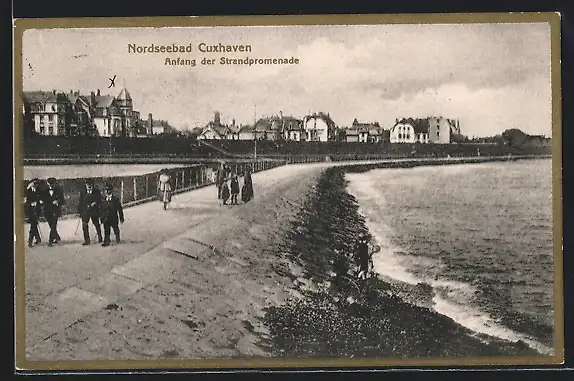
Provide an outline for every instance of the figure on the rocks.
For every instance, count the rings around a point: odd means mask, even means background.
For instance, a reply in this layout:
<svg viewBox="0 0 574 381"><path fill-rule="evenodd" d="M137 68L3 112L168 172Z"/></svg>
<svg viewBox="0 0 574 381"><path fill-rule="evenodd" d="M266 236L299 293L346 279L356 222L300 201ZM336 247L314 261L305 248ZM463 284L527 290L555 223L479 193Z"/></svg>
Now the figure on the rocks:
<svg viewBox="0 0 574 381"><path fill-rule="evenodd" d="M361 233L355 246L355 256L357 264L359 266L359 270L358 279L366 279L369 271L370 258L370 253L367 236L363 233Z"/></svg>
<svg viewBox="0 0 574 381"><path fill-rule="evenodd" d="M60 242L61 238L57 231L57 226L58 220L62 213L62 207L65 203L65 199L63 191L56 183L56 179L52 177L47 179L47 189L45 189L42 195L43 207L44 215L50 228L48 246L52 246L55 243Z"/></svg>
<svg viewBox="0 0 574 381"><path fill-rule="evenodd" d="M111 242L110 237L111 229L113 229L116 243L120 243L120 233L119 224L124 222L123 208L119 199L113 193L113 186L110 184L106 184L104 197L102 201L101 210L101 217L104 228L104 241L102 246L109 246Z"/></svg>
<svg viewBox="0 0 574 381"><path fill-rule="evenodd" d="M42 200L39 187L40 183L39 179L35 178L29 182L25 190L24 205L24 210L26 219L30 226L28 242L28 246L31 247L35 244L39 244L41 242L41 238L38 227L39 219L42 210L41 208Z"/></svg>
<svg viewBox="0 0 574 381"><path fill-rule="evenodd" d="M89 222L91 220L96 229L99 244L102 242L102 237L100 219L100 208L102 197L100 190L94 186L94 183L92 179L86 179L85 183L85 187L80 193L78 208L78 212L80 216L82 224L83 236L84 240L83 245L90 245Z"/></svg>

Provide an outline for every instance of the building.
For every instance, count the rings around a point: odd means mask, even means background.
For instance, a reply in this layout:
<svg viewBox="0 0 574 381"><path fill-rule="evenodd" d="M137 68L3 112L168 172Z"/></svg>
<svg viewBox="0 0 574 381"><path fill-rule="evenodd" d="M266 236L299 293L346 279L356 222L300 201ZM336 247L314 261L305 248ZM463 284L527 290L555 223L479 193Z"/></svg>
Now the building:
<svg viewBox="0 0 574 381"><path fill-rule="evenodd" d="M455 134L460 133L460 127L457 122L441 117L428 117L429 130L428 128L429 141L430 143L439 144L449 144L451 141L451 137Z"/></svg>
<svg viewBox="0 0 574 381"><path fill-rule="evenodd" d="M325 142L335 140L337 131L336 130L336 126L329 114L325 114L321 112L305 116L303 120L303 126L306 136L305 141L318 141Z"/></svg>
<svg viewBox="0 0 574 381"><path fill-rule="evenodd" d="M153 136L173 134L177 134L177 130L173 127L167 121L163 120L158 120L154 119L151 113L150 113L147 120L142 126L141 130L145 130L148 136Z"/></svg>
<svg viewBox="0 0 574 381"><path fill-rule="evenodd" d="M70 115L70 104L66 94L55 91L38 91L24 92L23 97L24 111L30 114L25 118L29 124L28 128L33 128L34 134L45 136L56 136L67 135L68 123L67 119Z"/></svg>
<svg viewBox="0 0 574 381"><path fill-rule="evenodd" d="M303 121L292 116L283 116L281 111L279 117L275 123L278 123L282 138L289 141L302 141L306 140L306 132L303 125Z"/></svg>
<svg viewBox="0 0 574 381"><path fill-rule="evenodd" d="M134 119L132 99L128 91L124 87L116 97L109 95L101 95L99 88L96 94L93 91L90 96L90 105L93 110L93 120L99 136L107 137L112 135L117 136L127 136L133 134L133 127L136 122Z"/></svg>
<svg viewBox="0 0 574 381"><path fill-rule="evenodd" d="M394 126L390 130L390 143L413 143L417 142L428 143L428 123L426 131L420 122L420 119L404 118L399 121L397 120Z"/></svg>
<svg viewBox="0 0 574 381"><path fill-rule="evenodd" d="M88 136L97 135L107 137L114 135L119 136L138 136L138 126L141 122L138 111L133 110L133 100L127 89L123 88L117 97L110 95L101 95L99 88L96 93L91 92L89 96L81 95L79 91L70 90L68 94L54 91L50 92L42 91L24 92L24 111L29 114L25 119L30 121L36 134L45 135Z"/></svg>
<svg viewBox="0 0 574 381"><path fill-rule="evenodd" d="M70 92L67 96L71 107L68 130L67 135L72 136L93 136L97 135L96 127L93 123L92 109L90 106L90 99L81 95L79 91L70 90Z"/></svg>
<svg viewBox="0 0 574 381"><path fill-rule="evenodd" d="M277 136L277 132L272 130L272 119L267 117L263 117L258 120L253 127L254 140L276 140Z"/></svg>
<svg viewBox="0 0 574 381"><path fill-rule="evenodd" d="M229 136L233 135L233 132L228 126L221 123L220 113L216 111L214 115L214 120L207 123L205 127L203 128L201 133L197 137L197 139L204 140L226 140Z"/></svg>
<svg viewBox="0 0 574 381"><path fill-rule="evenodd" d="M347 142L378 143L383 141L385 136L384 131L380 126L378 122L370 123L359 123L356 118L355 118L351 127L345 130L345 141Z"/></svg>
<svg viewBox="0 0 574 381"><path fill-rule="evenodd" d="M238 139L241 140L255 140L255 137L254 126L249 125L245 125L240 127L238 133Z"/></svg>
<svg viewBox="0 0 574 381"><path fill-rule="evenodd" d="M416 143L447 144L451 143L453 136L460 135L460 125L458 121L440 117L430 117L422 119L404 118L400 120L397 119L394 126L390 129L390 143Z"/></svg>

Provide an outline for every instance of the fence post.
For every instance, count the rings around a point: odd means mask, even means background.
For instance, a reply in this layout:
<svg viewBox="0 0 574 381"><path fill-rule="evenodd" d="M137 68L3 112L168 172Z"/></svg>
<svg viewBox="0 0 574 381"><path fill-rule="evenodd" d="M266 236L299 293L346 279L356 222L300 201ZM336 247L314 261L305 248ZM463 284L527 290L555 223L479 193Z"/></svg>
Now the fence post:
<svg viewBox="0 0 574 381"><path fill-rule="evenodd" d="M185 188L185 170L187 169L183 169L182 172L182 188Z"/></svg>
<svg viewBox="0 0 574 381"><path fill-rule="evenodd" d="M121 204L123 204L124 196L124 182L125 181L121 180L120 189L120 200Z"/></svg>
<svg viewBox="0 0 574 381"><path fill-rule="evenodd" d="M134 201L137 200L137 177L134 177L133 180L133 187L134 197Z"/></svg>
<svg viewBox="0 0 574 381"><path fill-rule="evenodd" d="M179 172L176 172L175 181L175 190L179 189L178 188L178 184Z"/></svg>
<svg viewBox="0 0 574 381"><path fill-rule="evenodd" d="M145 177L145 196L146 198L150 197L149 190L149 175L146 174Z"/></svg>

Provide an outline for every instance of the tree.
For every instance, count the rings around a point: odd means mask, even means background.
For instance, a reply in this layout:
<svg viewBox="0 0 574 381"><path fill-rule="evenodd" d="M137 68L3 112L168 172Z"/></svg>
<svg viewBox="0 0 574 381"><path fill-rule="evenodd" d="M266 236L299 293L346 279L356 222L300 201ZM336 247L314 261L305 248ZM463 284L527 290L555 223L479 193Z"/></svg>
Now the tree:
<svg viewBox="0 0 574 381"><path fill-rule="evenodd" d="M515 128L511 129L508 129L503 132L501 136L504 142L504 144L508 145L512 147L520 147L527 141L529 136L520 130Z"/></svg>

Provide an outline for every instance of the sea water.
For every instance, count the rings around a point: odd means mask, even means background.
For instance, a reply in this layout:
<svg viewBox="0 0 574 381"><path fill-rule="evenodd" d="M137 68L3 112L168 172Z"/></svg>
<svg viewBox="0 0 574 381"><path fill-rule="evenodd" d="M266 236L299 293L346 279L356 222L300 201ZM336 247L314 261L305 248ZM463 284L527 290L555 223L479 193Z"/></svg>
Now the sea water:
<svg viewBox="0 0 574 381"><path fill-rule="evenodd" d="M513 341L522 340L545 355L552 353L554 329L554 264L552 230L552 164L550 159L490 163L437 166L425 166L401 169L377 169L362 173L347 173L349 192L357 198L368 228L383 249L373 257L375 269L379 274L410 284L425 283L433 287L433 309L475 332Z"/></svg>

